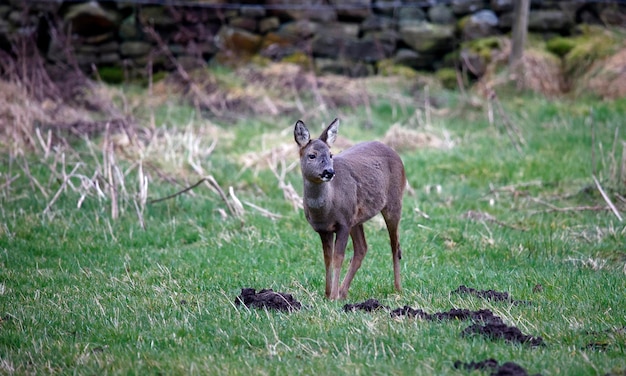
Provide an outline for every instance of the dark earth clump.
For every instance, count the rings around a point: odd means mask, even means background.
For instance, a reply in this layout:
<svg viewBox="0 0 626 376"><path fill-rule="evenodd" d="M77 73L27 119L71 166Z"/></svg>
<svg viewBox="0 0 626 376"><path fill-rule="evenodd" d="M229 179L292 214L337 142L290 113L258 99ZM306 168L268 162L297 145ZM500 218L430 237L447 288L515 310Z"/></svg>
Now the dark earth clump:
<svg viewBox="0 0 626 376"><path fill-rule="evenodd" d="M484 370L489 368L493 368L493 369L497 368L499 364L498 361L492 358L486 359L486 360L474 362L476 361L464 362L458 360L454 362L454 367L457 369L462 369L470 371L477 370Z"/></svg>
<svg viewBox="0 0 626 376"><path fill-rule="evenodd" d="M503 339L509 342L514 342L526 344L533 346L541 346L545 344L541 337L535 337L528 335L524 335L519 328L513 326L509 326L501 322L500 323L494 322L488 322L483 325L478 323L475 323L463 330L462 335L480 334L493 339Z"/></svg>
<svg viewBox="0 0 626 376"><path fill-rule="evenodd" d="M254 288L242 288L241 293L235 300L236 305L244 304L246 307L253 308L264 308L289 312L302 309L301 303L294 299L292 295L287 293L275 292L271 289L263 289L257 293Z"/></svg>
<svg viewBox="0 0 626 376"><path fill-rule="evenodd" d="M447 320L466 320L470 319L476 321L502 323L501 318L495 315L488 309L484 309L476 311L472 311L467 309L454 309L444 312L439 312L432 314L427 313L421 309L414 309L408 306L404 306L403 308L397 308L391 312L391 317L395 318L397 317L406 316L410 318L418 318L426 320L440 320L438 321Z"/></svg>
<svg viewBox="0 0 626 376"><path fill-rule="evenodd" d="M543 338L525 335L516 327L506 325L500 317L493 314L492 310L486 309L475 311L464 309L452 309L446 312L441 312L430 314L420 309L414 309L408 306L394 310L390 313L392 318L404 316L411 318L418 318L426 320L471 320L475 322L463 331L461 335L481 334L487 337L495 339L503 339L510 342L526 343L532 346L539 346L544 345Z"/></svg>
<svg viewBox="0 0 626 376"><path fill-rule="evenodd" d="M457 360L454 364L454 367L458 369L464 369L470 371L492 369L490 376L528 376L527 371L519 365L513 362L506 362L501 365L494 359L490 358L482 361L465 363ZM538 373L534 376L540 375Z"/></svg>
<svg viewBox="0 0 626 376"><path fill-rule="evenodd" d="M455 290L451 293L464 294L468 294L484 299L492 301L501 301L510 303L514 305L526 304L530 304L530 302L521 300L515 300L511 298L508 292L500 292L493 290L479 290L461 285Z"/></svg>
<svg viewBox="0 0 626 376"><path fill-rule="evenodd" d="M345 304L343 308L344 312L350 312L358 310L362 310L367 312L371 312L382 309L389 310L388 306L381 305L377 299L369 299L361 303L351 304Z"/></svg>

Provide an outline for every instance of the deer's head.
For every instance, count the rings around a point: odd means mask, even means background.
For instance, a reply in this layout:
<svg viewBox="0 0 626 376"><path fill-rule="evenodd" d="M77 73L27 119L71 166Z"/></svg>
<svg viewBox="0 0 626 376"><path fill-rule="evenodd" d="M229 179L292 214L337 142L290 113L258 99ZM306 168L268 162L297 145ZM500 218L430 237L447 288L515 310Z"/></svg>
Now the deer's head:
<svg viewBox="0 0 626 376"><path fill-rule="evenodd" d="M321 183L331 181L335 175L333 164L332 155L330 148L337 138L339 120L335 119L322 133L318 139L311 139L309 131L303 122L299 120L296 122L294 130L294 138L299 147L300 158L302 174L305 179L314 183Z"/></svg>

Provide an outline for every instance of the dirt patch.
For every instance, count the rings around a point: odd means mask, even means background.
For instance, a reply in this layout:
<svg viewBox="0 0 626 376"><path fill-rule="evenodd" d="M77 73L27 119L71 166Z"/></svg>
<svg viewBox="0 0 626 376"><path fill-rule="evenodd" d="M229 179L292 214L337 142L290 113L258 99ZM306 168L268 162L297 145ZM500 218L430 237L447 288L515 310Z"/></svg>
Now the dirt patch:
<svg viewBox="0 0 626 376"><path fill-rule="evenodd" d="M488 309L485 309L473 311L468 309L454 309L444 312L439 312L431 314L421 309L415 309L409 306L405 306L390 311L391 318L408 317L431 321L460 320L470 320L475 322L462 331L461 335L468 336L479 334L491 339L503 339L508 342L527 344L531 346L541 346L545 344L542 338L523 334L519 328L505 324L501 318ZM379 310L385 310L389 311L390 307L380 304L377 299L369 299L361 303L343 305L344 312L353 312L358 310L367 312L371 312ZM489 293L478 294L484 296L494 297L500 300L510 301L508 294L499 293L492 290L487 290ZM470 293L482 293L473 289L469 289Z"/></svg>
<svg viewBox="0 0 626 376"><path fill-rule="evenodd" d="M391 311L391 318L397 318L405 316L411 318L417 318L430 321L459 320L471 320L485 322L489 322L502 323L501 318L495 315L488 309L473 311L466 309L454 309L444 312L439 312L432 314L427 313L421 309L414 309L408 306L405 306Z"/></svg>
<svg viewBox="0 0 626 376"><path fill-rule="evenodd" d="M529 335L525 335L516 327L505 324L501 318L488 309L473 311L466 309L452 309L446 312L441 312L430 314L420 309L414 309L406 305L405 307L396 309L391 312L391 317L396 318L404 316L432 321L455 320L471 320L475 323L463 330L462 335L467 336L475 334L480 334L492 339L503 339L509 342L528 344L532 346L540 346L544 344L542 337L534 337Z"/></svg>
<svg viewBox="0 0 626 376"><path fill-rule="evenodd" d="M508 342L527 344L531 346L541 346L545 344L542 338L523 334L519 328L505 324L503 320L488 309L474 310L454 308L446 312L429 313L421 309L415 309L407 305L390 311L390 317L395 318L407 317L431 321L460 320L470 320L475 322L461 332L462 336L481 335L491 339L502 339ZM500 292L493 290L478 290L462 285L452 292L472 295L489 300L508 302L512 304L528 304L528 302L513 300L507 292ZM371 312L379 310L390 310L389 306L381 305L377 299L369 299L361 303L347 304L343 307L344 312L362 311Z"/></svg>
<svg viewBox="0 0 626 376"><path fill-rule="evenodd" d="M491 321L483 324L479 323L475 323L463 330L462 335L465 336L470 336L476 334L482 335L491 339L503 339L508 342L517 343L528 344L531 346L543 346L544 342L542 338L523 334L519 328L513 326L509 326L502 322L491 322Z"/></svg>
<svg viewBox="0 0 626 376"><path fill-rule="evenodd" d="M381 304L379 302L377 299L369 299L364 302L355 304L348 304L344 305L343 310L346 312L351 312L355 311L360 310L368 312L371 312L379 310L389 310L389 307Z"/></svg>
<svg viewBox="0 0 626 376"><path fill-rule="evenodd" d="M275 292L271 289L263 289L258 292L258 294L254 288L242 288L241 293L235 300L235 305L240 305L242 304L250 308L263 308L288 312L300 310L302 306L300 302L293 298L294 297L290 294L279 292Z"/></svg>
<svg viewBox="0 0 626 376"><path fill-rule="evenodd" d="M508 292L500 292L493 290L478 290L461 285L455 290L451 293L462 294L468 294L473 296L491 301L497 301L510 303L514 305L518 305L522 304L526 305L531 304L529 301L517 300L511 298Z"/></svg>
<svg viewBox="0 0 626 376"><path fill-rule="evenodd" d="M527 376L528 374L524 368L513 362L506 362L500 365L498 361L492 358L476 362L472 361L467 363L456 360L453 366L457 369L463 369L468 371L479 370L491 370L490 376ZM535 374L536 376L540 374Z"/></svg>

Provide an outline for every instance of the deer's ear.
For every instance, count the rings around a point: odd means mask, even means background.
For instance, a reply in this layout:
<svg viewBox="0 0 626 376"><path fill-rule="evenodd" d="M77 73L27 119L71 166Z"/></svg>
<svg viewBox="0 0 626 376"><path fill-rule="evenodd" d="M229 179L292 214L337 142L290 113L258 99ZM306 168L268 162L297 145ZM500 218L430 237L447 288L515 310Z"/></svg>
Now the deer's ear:
<svg viewBox="0 0 626 376"><path fill-rule="evenodd" d="M294 132L294 138L297 144L302 148L304 147L309 143L310 139L310 133L304 123L300 120L298 120L295 125Z"/></svg>
<svg viewBox="0 0 626 376"><path fill-rule="evenodd" d="M333 121L324 131L320 137L320 140L324 141L326 143L330 146L335 142L337 137L339 124L339 119L335 118Z"/></svg>

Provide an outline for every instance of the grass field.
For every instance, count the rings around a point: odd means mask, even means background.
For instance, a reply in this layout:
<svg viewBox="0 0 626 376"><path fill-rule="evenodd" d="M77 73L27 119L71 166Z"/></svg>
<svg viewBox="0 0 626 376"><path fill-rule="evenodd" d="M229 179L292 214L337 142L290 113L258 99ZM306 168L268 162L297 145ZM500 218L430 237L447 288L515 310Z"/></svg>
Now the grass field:
<svg viewBox="0 0 626 376"><path fill-rule="evenodd" d="M352 142L384 138L393 124L410 133L400 134L400 141L411 141L418 131L442 142L398 144L413 192L405 196L401 228L403 292L394 292L391 257L386 230L378 218L365 227L370 250L344 302L324 299L324 269L320 240L285 195L289 183L300 195L302 186L291 128L300 115L239 117L235 120L205 120L193 108L171 101L153 111L132 108L141 126L152 120L158 129L138 147L101 138L74 141L70 148L40 148L25 155L5 153L0 162L0 374L247 374L458 375L490 373L454 368L455 361L468 362L495 358L499 363L515 362L534 375L626 375L626 226L616 215L626 215L625 101L553 100L522 95L493 102L491 122L488 102L447 92L431 92L435 109L405 92L402 106L383 95L366 104L334 108L303 117L311 129L319 129L337 116L343 119L339 134ZM537 347L478 336L460 335L470 322L392 319L387 311L345 313L342 306L374 298L393 309L407 305L432 313L458 308L489 309L525 334L542 337L546 345ZM235 306L235 299L243 287L268 288L291 294L304 305L299 312L286 313ZM460 286L509 292L514 299L531 302L518 305L451 293ZM209 175L215 180L165 201L149 202L173 194ZM610 211L600 188L618 211ZM396 90L378 83L378 93ZM277 175L264 166L275 165Z"/></svg>

